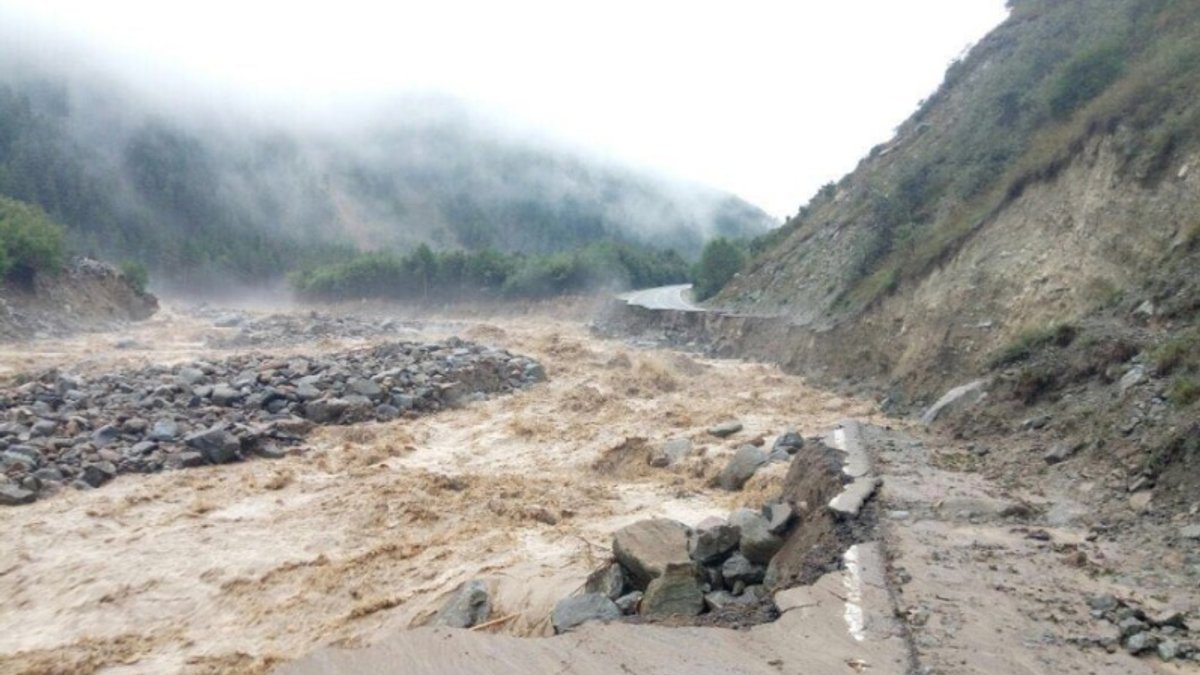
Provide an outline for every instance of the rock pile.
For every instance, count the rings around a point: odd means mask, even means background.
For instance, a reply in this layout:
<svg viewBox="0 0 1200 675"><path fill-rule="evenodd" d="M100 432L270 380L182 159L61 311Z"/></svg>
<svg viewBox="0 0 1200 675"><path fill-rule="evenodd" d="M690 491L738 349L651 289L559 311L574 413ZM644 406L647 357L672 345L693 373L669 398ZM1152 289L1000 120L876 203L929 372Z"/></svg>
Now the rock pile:
<svg viewBox="0 0 1200 675"><path fill-rule="evenodd" d="M390 420L404 415L412 416L529 386L545 378L541 365L529 358L453 339L437 343L396 342L359 350L302 358L281 358L260 354L239 355L220 361L161 366L88 378L50 370L0 395L0 504L24 504L69 485L84 489L98 487L120 473L145 473L239 460L249 456L278 457L302 441L312 426Z"/></svg>
<svg viewBox="0 0 1200 675"><path fill-rule="evenodd" d="M783 546L786 535L795 521L795 512L789 504L772 503L760 511L742 508L732 513L728 519L710 517L693 528L669 519L649 519L626 526L615 533L612 545L615 561L591 574L585 585L583 594L560 600L551 617L556 632L563 632L591 620L610 620L627 614L648 617L691 616L733 610L749 611L773 601L764 582L772 558Z"/></svg>
<svg viewBox="0 0 1200 675"><path fill-rule="evenodd" d="M209 338L206 344L211 348L275 347L301 344L322 338L355 339L379 336L398 336L415 333L421 324L390 319L372 320L351 316L335 316L313 310L305 314L287 313L264 315L199 307L191 311L194 315L211 321L213 326L224 330Z"/></svg>
<svg viewBox="0 0 1200 675"><path fill-rule="evenodd" d="M1188 659L1200 660L1200 647L1191 639L1194 625L1183 611L1168 610L1152 615L1110 594L1088 596L1087 601L1092 617L1109 623L1109 629L1105 635L1074 639L1077 644L1103 648L1111 653L1123 649L1136 656L1156 656L1164 661Z"/></svg>

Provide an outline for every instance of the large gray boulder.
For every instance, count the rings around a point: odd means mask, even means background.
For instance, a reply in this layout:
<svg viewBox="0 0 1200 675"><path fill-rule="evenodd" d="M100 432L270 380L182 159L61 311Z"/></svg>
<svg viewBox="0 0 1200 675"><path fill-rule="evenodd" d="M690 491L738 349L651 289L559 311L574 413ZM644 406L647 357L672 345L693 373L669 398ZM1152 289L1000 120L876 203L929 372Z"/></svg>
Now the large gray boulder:
<svg viewBox="0 0 1200 675"><path fill-rule="evenodd" d="M689 539L689 554L692 559L702 564L710 564L721 561L732 551L738 547L740 533L738 528L719 518L708 518L701 522L691 533Z"/></svg>
<svg viewBox="0 0 1200 675"><path fill-rule="evenodd" d="M347 390L355 394L372 399L379 398L383 392L381 387L375 382L369 379L361 378L351 378L347 383Z"/></svg>
<svg viewBox="0 0 1200 675"><path fill-rule="evenodd" d="M731 523L740 530L739 551L752 563L766 565L771 559L782 547L785 540L770 531L770 524L760 513L746 509L740 509L731 516Z"/></svg>
<svg viewBox="0 0 1200 675"><path fill-rule="evenodd" d="M744 445L739 448L719 475L717 481L719 487L728 491L736 491L741 489L760 467L767 463L769 456L761 449L752 445Z"/></svg>
<svg viewBox="0 0 1200 675"><path fill-rule="evenodd" d="M175 420L171 418L159 418L154 424L148 437L148 440L161 442L174 440L179 434L179 426Z"/></svg>
<svg viewBox="0 0 1200 675"><path fill-rule="evenodd" d="M777 438L772 447L772 451L781 451L790 455L794 454L804 447L804 439L800 434L793 430L788 430Z"/></svg>
<svg viewBox="0 0 1200 675"><path fill-rule="evenodd" d="M743 585L750 585L760 583L764 578L765 568L750 561L743 555L735 552L722 566L721 572L726 583L732 585L740 581Z"/></svg>
<svg viewBox="0 0 1200 675"><path fill-rule="evenodd" d="M562 633L589 621L600 620L605 621L617 619L622 616L622 612L610 597L596 593L588 593L583 595L567 598L557 603L551 615L551 621L556 633Z"/></svg>
<svg viewBox="0 0 1200 675"><path fill-rule="evenodd" d="M4 483L0 485L0 505L4 505L11 506L32 503L36 498L36 494L32 491L23 489L17 485L10 483Z"/></svg>
<svg viewBox="0 0 1200 675"><path fill-rule="evenodd" d="M337 423L350 407L351 403L345 399L339 398L325 398L308 402L304 407L305 417L318 424Z"/></svg>
<svg viewBox="0 0 1200 675"><path fill-rule="evenodd" d="M474 580L465 584L456 591L435 617L433 622L435 625L459 628L469 628L486 621L491 612L490 599L486 585L482 581Z"/></svg>
<svg viewBox="0 0 1200 675"><path fill-rule="evenodd" d="M669 616L673 615L694 616L703 612L705 606L703 592L694 565L689 563L685 564L672 563L667 566L662 575L650 582L641 601L640 613L645 616Z"/></svg>
<svg viewBox="0 0 1200 675"><path fill-rule="evenodd" d="M80 478L83 482L92 487L98 487L113 479L117 473L117 468L111 461L101 461L84 465Z"/></svg>
<svg viewBox="0 0 1200 675"><path fill-rule="evenodd" d="M681 523L668 519L651 519L634 523L618 530L614 536L613 551L616 558L629 574L632 585L639 590L644 590L653 579L662 575L668 565L675 563L692 565L688 552L688 541L689 529Z"/></svg>
<svg viewBox="0 0 1200 675"><path fill-rule="evenodd" d="M223 429L216 428L188 435L184 442L189 446L200 452L209 463L216 464L228 463L238 459L241 446L239 439L231 433Z"/></svg>
<svg viewBox="0 0 1200 675"><path fill-rule="evenodd" d="M614 601L623 595L626 584L626 576L620 564L612 563L590 574L584 586L585 593L602 595Z"/></svg>
<svg viewBox="0 0 1200 675"><path fill-rule="evenodd" d="M211 396L213 403L219 406L228 407L232 406L245 397L240 391L227 384L218 384L213 389Z"/></svg>

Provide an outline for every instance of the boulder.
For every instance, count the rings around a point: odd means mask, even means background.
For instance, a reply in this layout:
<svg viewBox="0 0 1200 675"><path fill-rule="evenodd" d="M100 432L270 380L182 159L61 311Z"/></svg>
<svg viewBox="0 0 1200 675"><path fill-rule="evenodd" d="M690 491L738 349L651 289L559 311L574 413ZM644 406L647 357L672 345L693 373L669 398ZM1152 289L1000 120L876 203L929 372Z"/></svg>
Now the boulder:
<svg viewBox="0 0 1200 675"><path fill-rule="evenodd" d="M742 525L739 546L739 550L750 562L766 565L783 546L785 540L770 531L767 521L761 517Z"/></svg>
<svg viewBox="0 0 1200 675"><path fill-rule="evenodd" d="M640 602L644 595L642 591L634 591L622 596L615 601L616 605L621 612L626 615L631 615L637 613Z"/></svg>
<svg viewBox="0 0 1200 675"><path fill-rule="evenodd" d="M662 574L668 565L673 563L692 564L688 552L688 528L681 523L667 519L651 519L637 522L620 529L615 533L612 547L615 557L629 575L632 586L643 591L651 581Z"/></svg>
<svg viewBox="0 0 1200 675"><path fill-rule="evenodd" d="M736 552L722 565L721 572L726 583L731 585L739 582L746 586L759 583L765 578L765 566L754 564L742 554Z"/></svg>
<svg viewBox="0 0 1200 675"><path fill-rule="evenodd" d="M238 459L241 448L241 441L231 433L223 429L215 428L186 436L185 443L190 447L202 453L206 460L214 464L222 464L231 462Z"/></svg>
<svg viewBox="0 0 1200 675"><path fill-rule="evenodd" d="M101 461L88 464L84 466L80 478L83 482L92 487L98 487L113 479L117 473L117 468L112 462L106 461Z"/></svg>
<svg viewBox="0 0 1200 675"><path fill-rule="evenodd" d="M612 563L590 574L584 586L585 593L602 595L614 601L621 597L624 593L626 582L625 574L619 564Z"/></svg>
<svg viewBox="0 0 1200 675"><path fill-rule="evenodd" d="M52 420L40 420L33 424L30 431L31 435L37 437L45 437L52 436L57 429L58 423Z"/></svg>
<svg viewBox="0 0 1200 675"><path fill-rule="evenodd" d="M690 533L688 544L688 551L691 558L702 564L711 564L721 561L739 545L740 533L738 528L721 519L714 518L704 520Z"/></svg>
<svg viewBox="0 0 1200 675"><path fill-rule="evenodd" d="M794 454L804 447L804 439L800 434L793 430L788 430L777 438L772 447L772 451L781 450L790 455Z"/></svg>
<svg viewBox="0 0 1200 675"><path fill-rule="evenodd" d="M174 419L168 418L162 418L155 421L149 435L148 440L162 442L175 440L179 433L179 426Z"/></svg>
<svg viewBox="0 0 1200 675"><path fill-rule="evenodd" d="M769 531L774 534L783 535L790 526L796 515L795 511L791 505L785 502L780 502L767 505L764 509Z"/></svg>
<svg viewBox="0 0 1200 675"><path fill-rule="evenodd" d="M7 470L14 466L19 467L26 472L31 472L38 467L38 462L28 455L10 450L0 453L0 470Z"/></svg>
<svg viewBox="0 0 1200 675"><path fill-rule="evenodd" d="M954 388L949 391L921 415L921 422L927 426L933 424L938 418L964 410L977 404L986 398L987 394L988 380L980 379Z"/></svg>
<svg viewBox="0 0 1200 675"><path fill-rule="evenodd" d="M534 362L528 362L523 369L523 380L534 383L546 380L546 374L544 368L540 363Z"/></svg>
<svg viewBox="0 0 1200 675"><path fill-rule="evenodd" d="M737 433L743 429L741 421L731 420L712 426L707 432L711 435L720 438L725 438Z"/></svg>
<svg viewBox="0 0 1200 675"><path fill-rule="evenodd" d="M738 449L717 478L717 485L721 488L728 491L739 491L761 466L767 463L768 457L763 450L752 445L743 445Z"/></svg>
<svg viewBox="0 0 1200 675"><path fill-rule="evenodd" d="M23 456L30 463L34 466L40 466L43 459L41 451L39 449L32 446L20 444L15 444L8 447L6 453L16 456Z"/></svg>
<svg viewBox="0 0 1200 675"><path fill-rule="evenodd" d="M1118 384L1120 396L1124 398L1131 389L1141 384L1147 380L1146 371L1143 365L1139 364L1134 366L1122 376Z"/></svg>
<svg viewBox="0 0 1200 675"><path fill-rule="evenodd" d="M322 392L312 382L301 382L296 389L296 396L302 401L312 401L318 399L322 396Z"/></svg>
<svg viewBox="0 0 1200 675"><path fill-rule="evenodd" d="M556 633L562 633L570 630L586 622L598 620L605 621L617 619L622 616L622 612L612 599L602 594L596 593L588 593L583 595L566 598L557 603L551 615L551 622Z"/></svg>
<svg viewBox="0 0 1200 675"><path fill-rule="evenodd" d="M469 628L486 621L491 612L490 599L486 585L482 581L474 580L463 585L455 592L434 618L435 625L459 628Z"/></svg>
<svg viewBox="0 0 1200 675"><path fill-rule="evenodd" d="M381 396L383 392L379 384L369 379L361 378L351 378L347 383L347 390L355 394L369 398L375 399Z"/></svg>
<svg viewBox="0 0 1200 675"><path fill-rule="evenodd" d="M692 443L690 439L683 438L669 441L651 450L648 460L649 465L656 468L663 468L671 466L686 458L692 452Z"/></svg>
<svg viewBox="0 0 1200 675"><path fill-rule="evenodd" d="M214 404L224 407L230 407L241 400L244 396L240 391L227 384L218 384L212 389L211 398Z"/></svg>
<svg viewBox="0 0 1200 675"><path fill-rule="evenodd" d="M1125 641L1124 646L1129 653L1136 655L1154 649L1158 646L1158 639L1149 632L1140 632L1129 636Z"/></svg>
<svg viewBox="0 0 1200 675"><path fill-rule="evenodd" d="M685 564L672 563L667 566L662 575L651 581L646 590L640 605L640 613L644 616L669 616L673 615L694 616L704 612L704 597L694 565L689 563Z"/></svg>
<svg viewBox="0 0 1200 675"><path fill-rule="evenodd" d="M99 448L103 448L118 439L120 435L120 430L115 425L107 424L96 430L92 435L91 440L94 445Z"/></svg>
<svg viewBox="0 0 1200 675"><path fill-rule="evenodd" d="M1069 459L1082 449L1083 444L1079 443L1057 443L1042 456L1046 463L1051 465L1060 463Z"/></svg>
<svg viewBox="0 0 1200 675"><path fill-rule="evenodd" d="M744 593L740 596L736 596L729 592L724 590L719 590L704 595L704 601L707 608L711 611L715 612L729 607L750 605L757 599L751 593Z"/></svg>
<svg viewBox="0 0 1200 675"><path fill-rule="evenodd" d="M176 375L179 382L188 386L193 387L204 382L206 378L205 374L201 369L189 367L184 367L179 370Z"/></svg>
<svg viewBox="0 0 1200 675"><path fill-rule="evenodd" d="M12 506L32 503L36 498L35 493L29 490L24 489L12 483L4 483L0 485L0 505Z"/></svg>
<svg viewBox="0 0 1200 675"><path fill-rule="evenodd" d="M336 423L352 405L349 401L339 398L325 398L308 402L304 407L305 417L318 424L325 424Z"/></svg>

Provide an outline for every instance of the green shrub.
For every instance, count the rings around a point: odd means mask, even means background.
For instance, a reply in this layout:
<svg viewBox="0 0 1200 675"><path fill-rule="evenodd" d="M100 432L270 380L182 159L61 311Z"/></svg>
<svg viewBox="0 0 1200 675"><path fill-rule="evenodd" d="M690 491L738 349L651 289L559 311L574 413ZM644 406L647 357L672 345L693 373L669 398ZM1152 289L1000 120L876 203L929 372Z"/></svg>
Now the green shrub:
<svg viewBox="0 0 1200 675"><path fill-rule="evenodd" d="M704 300L715 295L740 271L745 262L745 255L735 243L725 238L719 238L711 241L705 246L695 272L695 295L698 300Z"/></svg>
<svg viewBox="0 0 1200 675"><path fill-rule="evenodd" d="M1156 373L1160 376L1166 376L1178 371L1184 371L1191 372L1200 371L1200 328L1192 328L1176 335L1151 352L1150 359Z"/></svg>
<svg viewBox="0 0 1200 675"><path fill-rule="evenodd" d="M1057 374L1049 369L1028 367L1021 370L1014 384L1013 391L1015 397L1026 405L1032 405L1056 387L1058 381Z"/></svg>
<svg viewBox="0 0 1200 675"><path fill-rule="evenodd" d="M1077 335L1077 327L1067 323L1059 323L1043 328L1024 331L1010 344L991 357L988 363L990 369L1000 368L1024 361L1032 357L1035 352L1047 346L1054 345L1060 347L1065 347L1071 345Z"/></svg>
<svg viewBox="0 0 1200 675"><path fill-rule="evenodd" d="M122 274L134 288L143 293L146 291L149 279L149 274L147 269L142 263L135 261L127 261L121 264L120 269Z"/></svg>
<svg viewBox="0 0 1200 675"><path fill-rule="evenodd" d="M1168 392L1168 398L1173 404L1181 407L1185 407L1200 399L1200 378L1185 376L1180 376L1173 380Z"/></svg>
<svg viewBox="0 0 1200 675"><path fill-rule="evenodd" d="M30 282L37 273L55 273L60 270L64 260L63 230L38 207L0 196L0 249L3 253L0 257L0 273L8 279Z"/></svg>
<svg viewBox="0 0 1200 675"><path fill-rule="evenodd" d="M1103 93L1124 72L1127 56L1125 49L1114 45L1103 47L1081 54L1067 63L1063 71L1051 86L1048 104L1052 115L1060 120L1068 117L1085 104Z"/></svg>

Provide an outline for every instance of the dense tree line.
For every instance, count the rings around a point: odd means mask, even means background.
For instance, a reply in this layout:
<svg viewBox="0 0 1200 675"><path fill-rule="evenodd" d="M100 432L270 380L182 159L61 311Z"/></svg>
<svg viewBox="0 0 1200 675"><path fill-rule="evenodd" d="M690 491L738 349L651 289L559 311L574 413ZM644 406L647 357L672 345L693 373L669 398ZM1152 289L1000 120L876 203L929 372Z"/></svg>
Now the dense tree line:
<svg viewBox="0 0 1200 675"><path fill-rule="evenodd" d="M0 276L8 280L29 284L37 274L54 273L60 269L63 263L64 252L62 228L37 207L0 196Z"/></svg>
<svg viewBox="0 0 1200 675"><path fill-rule="evenodd" d="M615 290L678 283L689 279L689 265L676 252L608 242L590 244L574 251L549 254L504 253L490 248L477 251L456 251L437 253L424 244L405 255L389 252L368 253L340 263L317 266L295 272L289 277L293 288L303 296L326 300L372 298L399 299L419 301L485 297L531 298L599 290Z"/></svg>

